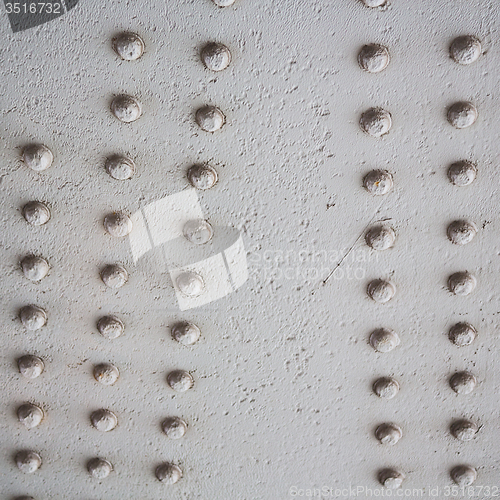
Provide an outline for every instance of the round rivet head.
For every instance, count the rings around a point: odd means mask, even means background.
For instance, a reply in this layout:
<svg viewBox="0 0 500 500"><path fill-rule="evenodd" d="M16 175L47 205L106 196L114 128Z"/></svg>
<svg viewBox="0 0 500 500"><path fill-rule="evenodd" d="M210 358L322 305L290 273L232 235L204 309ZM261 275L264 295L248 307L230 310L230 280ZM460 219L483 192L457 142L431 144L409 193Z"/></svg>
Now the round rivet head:
<svg viewBox="0 0 500 500"><path fill-rule="evenodd" d="M124 267L118 264L113 264L105 267L101 272L101 278L104 284L110 288L115 289L122 287L126 283L128 279L128 273Z"/></svg>
<svg viewBox="0 0 500 500"><path fill-rule="evenodd" d="M114 316L106 316L101 318L100 318L97 324L97 328L100 334L104 337L108 339L114 339L122 335L124 331L124 323L118 318Z"/></svg>
<svg viewBox="0 0 500 500"><path fill-rule="evenodd" d="M380 484L387 488L392 489L396 489L401 487L403 483L405 476L400 472L394 469L384 469L379 472L378 477Z"/></svg>
<svg viewBox="0 0 500 500"><path fill-rule="evenodd" d="M135 121L141 116L142 112L142 107L139 101L133 97L128 95L119 95L114 98L111 103L111 110L113 114L116 118L122 122L126 123L130 123Z"/></svg>
<svg viewBox="0 0 500 500"><path fill-rule="evenodd" d="M172 338L181 344L186 345L192 345L198 341L201 335L200 329L194 324L190 322L181 322L174 324L171 330Z"/></svg>
<svg viewBox="0 0 500 500"><path fill-rule="evenodd" d="M162 430L169 438L174 439L179 439L183 437L187 431L187 426L186 422L182 419L178 417L170 417L165 419L162 423Z"/></svg>
<svg viewBox="0 0 500 500"><path fill-rule="evenodd" d="M169 463L163 463L156 468L155 474L158 480L165 484L171 485L177 483L182 477L182 471L177 465Z"/></svg>
<svg viewBox="0 0 500 500"><path fill-rule="evenodd" d="M185 223L183 227L183 233L185 238L190 242L197 245L201 245L207 243L212 239L213 233L213 229L211 225L206 221L202 219L194 219L196 220L191 220Z"/></svg>
<svg viewBox="0 0 500 500"><path fill-rule="evenodd" d="M126 180L131 179L135 172L136 167L134 162L129 158L125 156L119 155L114 155L106 159L105 166L106 170L111 177L116 180Z"/></svg>
<svg viewBox="0 0 500 500"><path fill-rule="evenodd" d="M22 472L27 473L33 473L37 471L40 467L42 463L41 458L39 454L33 451L27 450L17 452L15 459L17 466Z"/></svg>
<svg viewBox="0 0 500 500"><path fill-rule="evenodd" d="M95 380L104 385L113 385L118 380L119 376L119 371L117 367L110 363L103 363L95 366L93 372Z"/></svg>
<svg viewBox="0 0 500 500"><path fill-rule="evenodd" d="M37 306L33 305L29 305L22 308L19 313L19 317L23 325L27 330L34 331L38 330L46 324L47 320L47 315L45 311L41 308Z"/></svg>
<svg viewBox="0 0 500 500"><path fill-rule="evenodd" d="M448 334L450 341L454 344L459 347L464 347L470 345L475 339L477 335L477 330L470 324L466 322L461 322L456 324L451 327Z"/></svg>
<svg viewBox="0 0 500 500"><path fill-rule="evenodd" d="M381 444L390 445L394 445L401 439L402 435L402 431L400 427L395 424L391 423L386 423L379 425L375 431L375 437L379 440Z"/></svg>
<svg viewBox="0 0 500 500"><path fill-rule="evenodd" d="M383 399L391 399L395 397L399 391L400 387L398 382L394 379L389 377L384 377L376 380L373 385L373 392L379 397Z"/></svg>
<svg viewBox="0 0 500 500"><path fill-rule="evenodd" d="M358 54L358 63L361 69L370 73L378 73L384 70L388 65L390 61L389 51L385 46L378 44L368 44L363 46Z"/></svg>
<svg viewBox="0 0 500 500"><path fill-rule="evenodd" d="M109 410L105 409L101 409L96 411L91 414L91 422L94 428L102 432L108 432L114 429L117 425L118 421L117 417L114 413Z"/></svg>
<svg viewBox="0 0 500 500"><path fill-rule="evenodd" d="M457 63L463 65L468 65L473 63L480 57L482 48L480 41L476 37L468 35L469 36L461 36L454 39L450 46L450 57Z"/></svg>
<svg viewBox="0 0 500 500"><path fill-rule="evenodd" d="M19 358L17 362L19 371L25 378L30 379L35 379L43 373L44 369L44 363L42 359L36 356L30 355L26 355Z"/></svg>
<svg viewBox="0 0 500 500"><path fill-rule="evenodd" d="M372 332L369 339L371 346L377 351L383 353L390 352L400 344L400 340L398 335L394 331L387 329L381 328Z"/></svg>
<svg viewBox="0 0 500 500"><path fill-rule="evenodd" d="M212 188L216 183L218 179L218 175L215 169L208 165L204 164L202 165L195 165L190 168L187 173L187 177L192 186L196 188L196 189L205 190Z"/></svg>
<svg viewBox="0 0 500 500"><path fill-rule="evenodd" d="M374 195L378 196L387 194L392 190L393 186L393 179L392 174L385 170L372 170L364 177L363 181L363 185L367 191Z"/></svg>
<svg viewBox="0 0 500 500"><path fill-rule="evenodd" d="M378 138L388 133L392 126L392 121L391 114L385 110L379 107L371 108L362 113L359 124L362 130L369 135L373 137Z"/></svg>
<svg viewBox="0 0 500 500"><path fill-rule="evenodd" d="M453 436L458 439L462 441L469 441L473 439L478 431L478 426L474 423L470 421L466 420L460 420L453 423L450 427L450 431Z"/></svg>
<svg viewBox="0 0 500 500"><path fill-rule="evenodd" d="M470 394L475 388L477 384L477 380L475 376L466 371L455 373L450 379L449 383L451 388L458 394Z"/></svg>
<svg viewBox="0 0 500 500"><path fill-rule="evenodd" d="M43 171L49 168L52 164L54 158L52 153L49 148L43 145L39 144L34 144L26 147L23 151L23 160L26 165L33 170L38 172Z"/></svg>
<svg viewBox="0 0 500 500"><path fill-rule="evenodd" d="M42 420L44 415L42 409L35 405L27 403L20 406L17 411L18 421L23 424L26 428L31 429L39 425Z"/></svg>
<svg viewBox="0 0 500 500"><path fill-rule="evenodd" d="M393 247L396 237L394 230L390 226L385 224L376 225L368 230L365 236L365 240L368 246L375 250L380 251L386 250Z"/></svg>
<svg viewBox="0 0 500 500"><path fill-rule="evenodd" d="M92 458L87 464L87 469L90 475L95 478L100 480L104 479L110 475L113 470L113 466L109 461L99 458Z"/></svg>
<svg viewBox="0 0 500 500"><path fill-rule="evenodd" d="M227 68L231 61L231 54L229 49L224 45L220 43L210 43L205 45L201 51L201 58L205 66L210 70L217 72L221 71Z"/></svg>
<svg viewBox="0 0 500 500"><path fill-rule="evenodd" d="M32 201L23 206L22 212L25 219L28 223L34 226L40 226L45 224L49 221L51 216L49 208L45 204L41 202L36 201Z"/></svg>
<svg viewBox="0 0 500 500"><path fill-rule="evenodd" d="M476 470L472 467L464 465L459 466L455 467L451 470L450 475L451 479L459 486L469 486L473 484L477 478L477 474Z"/></svg>
<svg viewBox="0 0 500 500"><path fill-rule="evenodd" d="M472 241L477 233L477 227L472 223L468 221L464 220L456 220L449 225L447 229L447 235L449 240L453 243L459 245L464 245Z"/></svg>
<svg viewBox="0 0 500 500"><path fill-rule="evenodd" d="M197 123L201 129L207 132L214 132L222 128L225 122L225 117L221 110L214 106L206 106L197 110L195 117Z"/></svg>
<svg viewBox="0 0 500 500"><path fill-rule="evenodd" d="M469 185L476 179L477 174L477 170L476 166L472 163L466 160L462 160L454 163L449 167L448 172L448 177L451 183L457 186L462 187Z"/></svg>
<svg viewBox="0 0 500 500"><path fill-rule="evenodd" d="M473 275L466 271L464 272L458 272L451 275L448 280L448 285L449 289L453 294L461 296L466 296L473 292L476 287L477 283L476 279Z"/></svg>
<svg viewBox="0 0 500 500"><path fill-rule="evenodd" d="M49 271L49 266L46 260L40 257L30 255L23 258L21 262L21 268L25 277L32 281L39 281L46 277Z"/></svg>
<svg viewBox="0 0 500 500"><path fill-rule="evenodd" d="M114 237L119 238L126 236L132 231L133 225L131 220L129 216L124 213L120 212L115 212L108 215L104 218L104 225L105 229L110 235Z"/></svg>
<svg viewBox="0 0 500 500"><path fill-rule="evenodd" d="M458 129L463 129L469 127L474 124L478 117L478 113L477 110L473 104L469 102L456 102L448 108L447 117L450 124L454 127Z"/></svg>
<svg viewBox="0 0 500 500"><path fill-rule="evenodd" d="M367 293L370 298L376 302L381 303L385 303L391 300L394 296L396 292L395 285L391 282L380 279L376 279L369 283L367 289Z"/></svg>
<svg viewBox="0 0 500 500"><path fill-rule="evenodd" d="M167 376L167 382L170 387L177 392L185 392L193 387L194 383L194 379L190 373L184 370L176 370L171 372Z"/></svg>
<svg viewBox="0 0 500 500"><path fill-rule="evenodd" d="M112 45L115 51L123 60L130 61L134 61L140 58L144 51L145 46L144 42L140 36L131 32L124 32L113 38Z"/></svg>
<svg viewBox="0 0 500 500"><path fill-rule="evenodd" d="M198 296L204 292L205 286L203 279L200 275L194 272L189 271L185 271L180 274L176 279L177 286L181 292L185 295L189 297L194 297Z"/></svg>

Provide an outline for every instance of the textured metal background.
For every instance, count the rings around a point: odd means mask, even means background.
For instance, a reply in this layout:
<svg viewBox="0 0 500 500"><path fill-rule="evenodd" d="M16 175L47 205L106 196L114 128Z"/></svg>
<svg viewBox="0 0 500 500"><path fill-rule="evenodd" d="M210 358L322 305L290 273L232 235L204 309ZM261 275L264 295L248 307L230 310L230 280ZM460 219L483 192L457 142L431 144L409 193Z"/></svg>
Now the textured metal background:
<svg viewBox="0 0 500 500"><path fill-rule="evenodd" d="M238 1L222 10L208 0L144 2L82 0L70 13L37 28L13 35L5 12L0 13L1 148L0 152L2 316L1 496L8 500L27 493L37 499L243 499L292 499L290 488L363 486L377 488L377 470L396 465L406 473L405 488L446 487L451 467L464 461L478 468L477 485L500 485L499 455L498 280L500 263L498 205L498 120L499 12L493 0L392 0L388 9L368 9L356 0ZM248 256L250 279L238 291L214 303L180 313L169 276L151 258L134 265L127 240L114 240L103 231L102 218L113 209L134 212L146 204L187 188L186 169L197 161L210 161L220 172L217 187L200 194L202 208L212 224L241 229ZM371 221L389 217L398 235L395 248L376 254L359 237ZM359 114L370 106L383 106L393 114L393 130L379 141L361 133L358 124ZM388 45L393 60L378 76L362 72L355 61L360 46L371 41ZM472 66L460 67L448 57L449 41L465 33L480 37L485 54ZM121 62L111 49L110 38L124 29L138 32L146 42L145 56L133 63ZM20 147L32 141L44 142L56 154L53 168L37 175L20 162ZM199 60L199 48L212 39L227 44L233 55L232 65L219 75L207 71ZM145 114L134 124L123 125L108 112L111 96L123 92L138 96ZM114 152L130 153L139 169L128 183L113 181L102 168L106 155ZM472 100L480 112L476 125L457 131L446 122L446 107L456 100ZM364 174L373 168L386 168L394 174L395 190L384 198L370 196L360 185ZM31 284L19 271L18 260L30 251L45 256L53 268L40 284ZM228 123L214 135L198 130L193 112L206 102L221 107ZM458 189L446 179L447 165L462 158L477 162L479 175L473 185ZM464 247L453 246L446 237L447 223L465 216L481 228L475 240ZM200 342L188 349L171 340L168 329L178 318L194 321L203 330ZM397 330L402 344L389 354L376 354L366 341L371 330L382 325ZM445 289L448 274L466 269L478 276L478 289L469 297L455 297ZM19 307L33 302L45 308L50 319L42 330L27 334L17 317ZM365 292L368 280L390 276L398 288L395 298L385 306L371 302ZM116 292L105 288L98 275L102 265L121 261L130 272L130 282ZM20 208L32 198L47 202L53 215L48 225L32 229L23 219ZM127 325L124 336L109 342L96 332L95 320L108 311L120 315ZM38 428L28 431L16 420L16 407L27 400L40 403L48 415ZM460 349L447 340L448 327L460 320L468 320L479 329L474 345ZM36 380L26 382L17 371L16 357L33 352L46 359L46 372ZM457 396L447 385L450 374L468 368L478 376L479 385L471 395ZM482 426L474 440L462 444L448 433L449 422L458 417L471 418ZM403 439L394 447L382 447L373 436L373 429L383 421L394 421L403 427ZM119 427L106 435L90 427L89 413L102 406L118 413ZM159 428L162 418L174 413L188 420L190 430L181 441L169 441ZM34 475L21 474L12 458L17 449L39 450L44 464ZM175 395L165 383L165 374L176 367L193 372L195 389ZM402 386L398 396L388 402L371 393L372 380L382 375L394 375ZM115 387L100 386L92 377L92 365L106 360L117 365L122 375ZM165 459L180 464L185 477L171 488L156 481L154 467ZM113 462L116 472L100 483L89 476L84 465L94 455ZM352 250L325 286L321 282L354 244Z"/></svg>

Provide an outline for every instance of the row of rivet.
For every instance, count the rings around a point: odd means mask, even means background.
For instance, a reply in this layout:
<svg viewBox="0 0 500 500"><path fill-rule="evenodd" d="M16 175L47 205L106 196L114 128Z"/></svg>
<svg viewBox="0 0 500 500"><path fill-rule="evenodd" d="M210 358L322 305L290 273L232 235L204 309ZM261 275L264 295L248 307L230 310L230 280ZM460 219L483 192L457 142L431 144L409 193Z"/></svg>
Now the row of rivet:
<svg viewBox="0 0 500 500"><path fill-rule="evenodd" d="M455 62L464 65L470 64L478 59L481 54L481 42L474 36L462 36L455 39L450 46L450 55ZM476 121L478 114L476 109L471 103L463 102L452 105L448 110L448 122L458 129L470 126ZM456 220L447 227L447 236L451 242L460 245L465 245L473 240L477 232L477 227L472 222L465 220ZM474 341L477 335L476 329L470 324L466 322L459 322L451 327L449 331L449 340L458 347L468 346ZM477 281L468 271L452 274L448 280L448 288L457 295L468 295L475 289ZM462 419L454 422L450 428L451 433L458 439L465 441L472 440L480 428L477 424L467 419ZM477 478L477 472L475 468L469 465L462 464L452 469L450 476L456 484L461 487L471 486ZM473 391L477 382L476 377L471 373L465 371L455 374L450 380L450 385L467 394ZM476 176L475 166L469 163L460 168L450 169L448 174L451 180L453 177L460 179L459 185L469 185Z"/></svg>
<svg viewBox="0 0 500 500"><path fill-rule="evenodd" d="M389 132L392 126L392 114L381 108L370 108L361 115L359 123L362 130L372 137L381 137ZM358 64L364 70L371 73L379 73L388 66L390 59L388 48L378 44L364 45L358 54ZM472 36L462 36L454 39L450 46L450 57L459 64L466 65L477 60L481 54L481 45L478 39ZM473 125L479 115L474 105L468 102L457 102L449 107L447 113L448 122L458 130ZM387 223L371 227L365 235L366 243L375 250L386 250L395 244L395 232ZM393 178L391 173L385 170L373 170L364 177L363 184L366 190L374 195L385 195L393 189ZM463 220L457 220L448 225L447 234L449 240L458 245L464 245L472 241L477 232L477 228L473 223ZM474 165L467 161L460 161L451 165L448 171L449 181L458 186L466 186L474 181L477 171ZM469 295L476 286L476 279L469 271L453 273L448 279L448 288L454 295ZM369 340L372 347L379 352L388 352L394 349L400 342L398 335L391 330L380 328L371 333ZM368 296L378 303L385 303L395 295L396 289L392 282L380 279L369 282L367 289ZM476 338L476 329L468 323L458 323L449 330L449 339L457 346L469 345ZM476 377L468 372L457 372L449 380L451 388L457 393L467 394L472 392L477 382ZM383 444L395 445L402 436L402 429L394 423L385 423L378 426L375 431L375 437ZM478 430L478 426L469 420L460 420L453 423L450 428L451 434L458 439L465 441L472 439ZM384 377L377 380L373 385L373 390L379 397L389 399L394 397L399 390L399 384L394 378ZM468 486L474 482L477 474L474 468L461 464L450 471L451 478L460 486ZM399 470L392 468L379 470L378 479L381 484L390 488L398 488L402 485L405 475ZM387 5L385 0L363 0L367 7L379 7Z"/></svg>
<svg viewBox="0 0 500 500"><path fill-rule="evenodd" d="M141 38L133 33L124 33L113 39L113 48L122 59L132 61L142 56L145 46ZM132 96L120 95L111 101L111 112L122 122L131 123L142 115L142 104ZM231 55L229 49L222 44L210 43L201 50L201 58L207 68L214 71L221 71L229 66ZM31 144L23 150L23 161L31 169L38 172L44 171L52 165L54 158L49 148L41 144ZM195 117L200 129L209 132L219 130L225 122L225 116L216 106L206 106L197 110ZM203 190L213 187L217 181L217 172L210 165L195 165L187 171L187 178L194 187ZM110 176L117 180L131 179L135 171L135 164L129 157L114 155L106 160L105 167ZM21 261L21 267L25 276L32 281L40 281L49 273L49 266L46 260L30 254ZM125 213L113 213L104 218L104 227L111 236L124 237L132 231L132 221ZM46 204L38 201L31 201L24 206L22 212L27 222L35 226L45 225L50 219L50 211ZM44 326L47 320L47 313L39 306L31 305L21 308L19 315L22 323L29 330L36 330ZM205 221L189 221L184 228L184 236L195 244L203 244L211 238L213 228ZM128 280L128 274L124 267L118 264L105 266L101 273L101 279L109 288L118 288ZM183 345L191 345L199 339L200 332L197 326L189 322L176 324L172 329L172 336ZM92 413L90 420L95 429L106 432L114 429L118 422L116 415L108 409L101 409ZM19 371L27 378L36 378L44 371L44 362L34 355L26 355L18 360ZM185 392L194 386L194 379L188 371L176 370L167 374L167 383L176 392ZM34 451L22 450L16 454L15 461L20 470L27 473L35 472L41 466L41 456ZM44 414L41 408L32 404L24 404L18 410L19 421L29 428L35 427L42 421ZM120 336L124 329L123 322L113 315L99 319L98 330L103 336L111 339ZM175 484L182 476L182 470L174 463L162 463L155 469L156 478L166 484ZM104 385L113 385L120 375L118 369L110 363L104 363L94 367L94 378ZM187 430L187 423L178 417L169 417L162 422L163 432L172 439L182 438ZM112 463L100 458L92 458L87 465L89 473L100 480L107 477L113 469ZM189 295L191 283L183 284L183 278L189 282L191 277L181 275L177 283L180 289ZM234 0L213 0L215 4L221 7L231 6Z"/></svg>

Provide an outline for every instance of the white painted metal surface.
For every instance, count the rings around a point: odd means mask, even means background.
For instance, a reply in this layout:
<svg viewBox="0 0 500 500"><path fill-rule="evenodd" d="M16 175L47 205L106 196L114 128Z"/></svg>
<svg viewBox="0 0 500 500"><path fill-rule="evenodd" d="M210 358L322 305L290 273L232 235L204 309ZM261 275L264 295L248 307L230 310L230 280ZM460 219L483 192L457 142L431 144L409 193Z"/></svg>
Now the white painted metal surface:
<svg viewBox="0 0 500 500"><path fill-rule="evenodd" d="M9 500L26 494L38 499L280 499L308 497L323 487L323 498L369 496L363 488L383 491L377 473L390 466L404 473L403 496L446 496L452 467L466 463L478 470L473 497L486 498L500 492L498 383L498 277L500 269L498 203L498 83L500 15L494 0L393 0L385 8L368 8L356 0L238 1L222 9L209 0L173 0L168 3L82 0L70 13L33 29L12 34L5 10L0 14L1 146L0 154L2 315L1 496ZM181 209L178 221L171 211L154 213L160 222L169 221L157 246L144 217L173 196L185 201L194 191L185 174L194 163L209 162L217 170L218 182ZM181 223L204 215L214 229L214 240L200 249L202 285L179 278L198 258L182 237ZM357 60L359 49L369 42L387 46L391 58L387 68L375 75L361 70ZM129 29L144 38L146 52L136 61L122 61L113 50L112 37ZM484 51L471 65L458 65L449 55L450 42L459 35L475 35ZM360 113L377 106L391 113L392 129L378 139L360 130ZM142 105L142 116L133 123L120 123L109 110L112 98L121 94L133 95ZM200 50L209 42L222 42L232 52L229 68L212 73L201 61ZM364 232L378 221L385 221L397 234L393 248L377 252L365 244ZM474 103L479 115L472 127L458 130L447 122L447 108L458 100ZM46 145L55 157L48 169L33 172L21 158L23 147L34 142ZM447 177L448 166L461 159L477 164L477 179L467 187L454 186ZM195 111L206 105L218 106L226 118L222 129L207 134L196 124ZM387 170L393 177L393 190L379 197L362 188L365 175L373 169ZM114 180L105 169L106 158L115 154L130 156L137 169L130 180ZM114 238L104 230L104 218L116 210L133 216L131 237ZM24 277L20 261L30 253L47 259L51 272L38 283ZM466 245L455 245L446 237L449 223L464 218L475 225L478 234ZM180 319L198 324L202 338L191 346L173 340L169 329ZM30 226L23 217L22 206L33 200L46 203L52 218L43 226ZM19 318L20 308L32 304L44 309L48 322L37 331L26 330ZM469 296L452 295L447 278L463 270L473 274L478 284ZM459 348L448 339L448 329L458 322L472 323L478 334L471 344ZM129 279L121 288L107 289L99 275L106 264L123 264ZM367 296L367 284L376 278L392 282L397 293L386 303L376 303ZM39 377L29 380L19 373L17 358L29 354L41 357L46 367ZM123 335L109 340L98 333L97 321L105 315L115 315L126 325ZM396 378L401 391L390 401L376 397L371 384L382 375ZM449 385L450 376L465 369L477 377L477 385L470 394L456 394ZM18 421L17 408L27 402L43 408L44 419L30 430ZM19 450L33 450L41 456L42 466L32 474L23 474L14 460ZM184 475L174 486L160 483L154 472L163 461L179 465ZM92 426L91 413L107 408L117 416L117 428L104 434ZM403 436L395 446L380 445L374 431L382 423L396 423ZM464 443L450 434L451 423L466 418L480 427L473 439ZM167 384L167 373L186 369L194 379L193 389L177 393ZM189 426L183 438L172 440L161 429L166 417L181 417ZM94 366L111 362L120 372L113 385L100 384L94 377ZM86 464L96 456L110 462L114 470L103 480L90 476ZM372 330L390 328L400 337L374 341L381 351L391 344L391 352L376 352L369 341ZM173 240L174 263L162 245ZM93 462L92 472L108 466Z"/></svg>

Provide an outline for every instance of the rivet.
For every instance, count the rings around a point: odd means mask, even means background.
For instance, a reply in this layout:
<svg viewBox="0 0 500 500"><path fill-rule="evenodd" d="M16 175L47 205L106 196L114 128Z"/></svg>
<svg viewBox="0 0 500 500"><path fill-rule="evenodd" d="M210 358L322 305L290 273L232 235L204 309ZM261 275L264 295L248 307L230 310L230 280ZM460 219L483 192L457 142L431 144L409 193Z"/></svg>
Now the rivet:
<svg viewBox="0 0 500 500"><path fill-rule="evenodd" d="M214 106L206 106L197 110L195 115L197 123L201 129L207 132L214 132L222 128L225 122L225 117L221 110Z"/></svg>
<svg viewBox="0 0 500 500"><path fill-rule="evenodd" d="M367 289L367 293L370 298L376 302L381 303L385 303L392 299L396 293L396 289L394 284L388 281L380 279L376 279L369 283Z"/></svg>
<svg viewBox="0 0 500 500"><path fill-rule="evenodd" d="M193 387L194 383L194 379L190 373L184 370L176 370L171 372L167 376L167 382L170 387L177 392L185 392Z"/></svg>
<svg viewBox="0 0 500 500"><path fill-rule="evenodd" d="M135 33L129 32L124 32L115 37L112 42L113 48L118 55L124 60L129 61L134 61L141 57L144 51L145 45L141 37Z"/></svg>
<svg viewBox="0 0 500 500"><path fill-rule="evenodd" d="M100 334L104 337L108 339L114 339L122 335L124 331L124 323L120 319L115 316L106 316L101 318L100 318L97 324L97 328Z"/></svg>
<svg viewBox="0 0 500 500"><path fill-rule="evenodd" d="M371 346L377 351L383 353L392 351L396 347L400 344L400 340L398 335L394 331L387 329L381 328L376 330L371 333L369 341Z"/></svg>
<svg viewBox="0 0 500 500"><path fill-rule="evenodd" d="M212 239L213 233L213 229L211 225L206 221L202 219L194 219L186 222L183 227L183 233L185 238L190 242L197 245L201 245L207 243Z"/></svg>
<svg viewBox="0 0 500 500"><path fill-rule="evenodd" d="M476 470L472 467L464 465L459 466L455 467L451 470L450 475L453 481L459 486L469 486L473 484L477 478L477 474Z"/></svg>
<svg viewBox="0 0 500 500"><path fill-rule="evenodd" d="M458 272L451 275L448 280L448 286L450 291L455 295L464 296L468 295L473 292L476 287L477 281L475 277L471 274L466 271L464 272Z"/></svg>
<svg viewBox="0 0 500 500"><path fill-rule="evenodd" d="M35 171L43 171L49 168L52 164L54 158L52 153L49 148L41 144L33 144L26 147L23 151L23 160L26 165L30 168Z"/></svg>
<svg viewBox="0 0 500 500"><path fill-rule="evenodd" d="M40 257L30 255L23 258L21 262L21 268L25 277L32 281L39 281L46 277L49 271L49 266L46 260Z"/></svg>
<svg viewBox="0 0 500 500"><path fill-rule="evenodd" d="M99 480L104 479L109 476L109 475L113 470L113 466L109 461L99 458L92 458L87 464L87 469L91 476Z"/></svg>
<svg viewBox="0 0 500 500"><path fill-rule="evenodd" d="M104 226L106 230L110 235L114 237L119 238L126 236L132 231L133 225L131 219L125 213L119 212L115 212L108 215L104 218Z"/></svg>
<svg viewBox="0 0 500 500"><path fill-rule="evenodd" d="M100 409L93 412L90 417L93 427L99 431L104 432L108 432L113 430L117 425L118 421L117 417L114 413L109 410L105 409Z"/></svg>
<svg viewBox="0 0 500 500"><path fill-rule="evenodd" d="M363 181L363 185L367 191L374 195L384 195L388 193L392 190L393 186L393 178L391 173L385 170L372 170L364 177Z"/></svg>
<svg viewBox="0 0 500 500"><path fill-rule="evenodd" d="M393 247L396 237L394 230L389 225L383 224L373 226L368 230L365 236L365 240L368 246L375 250L380 251L386 250Z"/></svg>
<svg viewBox="0 0 500 500"><path fill-rule="evenodd" d="M475 388L477 384L477 380L474 375L466 371L462 371L454 374L450 379L449 383L451 388L458 394L468 394L472 392Z"/></svg>
<svg viewBox="0 0 500 500"><path fill-rule="evenodd" d="M201 58L207 69L217 72L221 71L227 68L231 61L231 54L229 49L225 45L218 43L213 42L205 45L201 51Z"/></svg>
<svg viewBox="0 0 500 500"><path fill-rule="evenodd" d="M364 112L362 114L360 118L360 126L362 130L370 136L378 138L388 133L392 125L392 121L391 114L385 110L379 107L371 108Z"/></svg>
<svg viewBox="0 0 500 500"><path fill-rule="evenodd" d="M187 430L187 426L186 422L182 419L178 417L167 417L162 423L162 430L169 438L174 439L178 439L182 438L185 434Z"/></svg>
<svg viewBox="0 0 500 500"><path fill-rule="evenodd" d="M472 241L475 236L477 232L477 227L472 223L468 221L464 220L456 220L449 225L447 229L447 235L450 241L455 244L460 245L464 245Z"/></svg>
<svg viewBox="0 0 500 500"><path fill-rule="evenodd" d="M458 347L462 347L470 345L475 339L477 335L477 330L470 324L466 322L461 322L456 324L451 327L448 334L450 341Z"/></svg>
<svg viewBox="0 0 500 500"><path fill-rule="evenodd" d="M42 463L41 458L39 454L33 451L29 450L25 450L17 452L15 459L17 466L22 472L27 473L33 473L37 471L40 467Z"/></svg>
<svg viewBox="0 0 500 500"><path fill-rule="evenodd" d="M364 5L368 7L373 8L384 6L387 0L362 0Z"/></svg>
<svg viewBox="0 0 500 500"><path fill-rule="evenodd" d="M455 38L450 45L450 57L457 63L463 65L468 65L476 61L481 54L482 47L480 41L474 36L467 35Z"/></svg>
<svg viewBox="0 0 500 500"><path fill-rule="evenodd" d="M401 439L402 435L402 431L400 427L395 424L391 423L384 423L379 425L375 431L375 437L379 440L381 444L390 445L394 445Z"/></svg>
<svg viewBox="0 0 500 500"><path fill-rule="evenodd" d="M462 441L469 441L473 439L478 431L478 426L474 423L470 421L466 420L460 420L453 423L450 427L450 431L453 436L458 439Z"/></svg>
<svg viewBox="0 0 500 500"><path fill-rule="evenodd" d="M378 44L368 44L363 46L358 54L358 63L361 69L370 73L378 73L384 70L388 65L390 61L389 51L385 46Z"/></svg>
<svg viewBox="0 0 500 500"><path fill-rule="evenodd" d="M192 186L198 189L202 190L206 190L212 188L216 183L218 179L218 174L214 168L205 164L200 165L195 165L190 168L187 173L187 177Z"/></svg>
<svg viewBox="0 0 500 500"><path fill-rule="evenodd" d="M49 208L45 204L41 202L36 201L32 201L23 206L22 212L25 219L29 224L36 226L40 226L45 224L49 221L51 216Z"/></svg>
<svg viewBox="0 0 500 500"><path fill-rule="evenodd" d="M195 343L200 339L201 333L200 329L196 325L191 322L184 321L177 323L172 326L171 332L173 339L181 344L186 345L191 345Z"/></svg>
<svg viewBox="0 0 500 500"><path fill-rule="evenodd" d="M26 355L19 358L17 362L19 371L25 378L30 379L35 379L43 373L44 369L44 363L42 359L36 356L30 355Z"/></svg>
<svg viewBox="0 0 500 500"><path fill-rule="evenodd" d="M155 474L158 480L165 484L171 485L177 483L181 479L183 474L181 469L177 465L169 463L163 463L156 468Z"/></svg>
<svg viewBox="0 0 500 500"><path fill-rule="evenodd" d="M189 297L195 297L203 293L205 286L203 279L200 275L194 272L190 271L185 271L180 274L176 279L177 286L181 292L185 295Z"/></svg>
<svg viewBox="0 0 500 500"><path fill-rule="evenodd" d="M33 305L29 305L22 308L19 313L19 317L22 323L26 329L31 331L35 331L43 327L46 323L47 319L47 315L43 308Z"/></svg>
<svg viewBox="0 0 500 500"><path fill-rule="evenodd" d="M474 181L477 175L477 170L476 166L472 163L466 160L462 160L454 163L449 167L448 172L448 177L451 183L457 186L462 187L469 185Z"/></svg>
<svg viewBox="0 0 500 500"><path fill-rule="evenodd" d="M132 159L122 155L114 155L106 159L105 166L106 170L111 177L116 180L126 180L130 179L134 175L136 167Z"/></svg>
<svg viewBox="0 0 500 500"><path fill-rule="evenodd" d="M474 124L477 119L478 115L477 110L473 104L469 102L456 102L448 108L447 117L450 124L454 127L458 129L463 129L469 127Z"/></svg>
<svg viewBox="0 0 500 500"><path fill-rule="evenodd" d="M113 264L105 267L101 272L101 278L105 285L112 289L116 289L121 287L127 282L128 278L128 273L124 267L118 264Z"/></svg>
<svg viewBox="0 0 500 500"><path fill-rule="evenodd" d="M380 484L387 488L392 489L396 489L402 486L405 477L403 473L394 469L384 469L379 472L378 477Z"/></svg>
<svg viewBox="0 0 500 500"><path fill-rule="evenodd" d="M383 399L391 399L395 397L399 391L400 387L398 382L394 379L389 377L383 377L376 380L373 385L373 392L379 397Z"/></svg>
<svg viewBox="0 0 500 500"><path fill-rule="evenodd" d="M18 421L23 424L26 428L31 429L39 425L41 422L44 416L42 409L35 405L27 403L20 406L17 411Z"/></svg>
<svg viewBox="0 0 500 500"><path fill-rule="evenodd" d="M118 380L119 376L119 371L117 367L110 363L101 363L94 367L93 373L95 380L104 385L112 385Z"/></svg>
<svg viewBox="0 0 500 500"><path fill-rule="evenodd" d="M119 120L125 123L130 123L136 120L141 116L142 112L142 108L141 104L138 100L131 96L127 95L119 95L114 98L111 103L111 110L114 116Z"/></svg>

